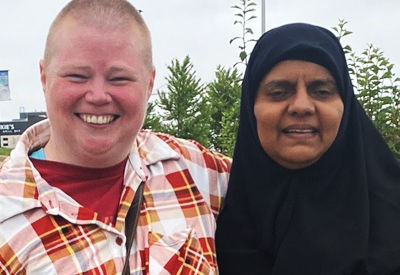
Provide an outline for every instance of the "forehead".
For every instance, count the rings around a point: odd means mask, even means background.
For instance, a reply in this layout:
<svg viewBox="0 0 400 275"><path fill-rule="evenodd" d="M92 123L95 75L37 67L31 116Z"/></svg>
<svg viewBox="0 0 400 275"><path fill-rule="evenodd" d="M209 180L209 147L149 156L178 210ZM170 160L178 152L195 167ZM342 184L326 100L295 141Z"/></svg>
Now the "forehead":
<svg viewBox="0 0 400 275"><path fill-rule="evenodd" d="M306 80L323 79L327 80L334 81L334 79L330 72L324 67L315 63L299 60L286 60L280 62L273 67L266 75L262 81L279 80L295 80L300 77L304 78Z"/></svg>
<svg viewBox="0 0 400 275"><path fill-rule="evenodd" d="M47 42L46 48L45 62L48 64L53 57L69 49L73 51L74 47L81 50L86 46L88 54L91 48L99 48L104 47L105 52L109 51L109 54L113 54L118 55L119 49L124 49L131 48L139 52L147 58L147 51L150 51L150 38L142 26L133 20L126 21L126 24L119 24L100 22L97 20L92 21L88 19L82 20L67 16L59 21L52 29Z"/></svg>
<svg viewBox="0 0 400 275"><path fill-rule="evenodd" d="M118 34L122 32L125 36L124 40L127 40L143 38L146 37L142 28L139 24L132 20L127 21L123 24L116 24L113 22L102 22L98 19L78 19L71 16L67 16L60 21L54 28L53 32L53 36L60 38L59 36L63 36L67 35L74 36L85 35L99 33L103 32L107 34L100 36L106 41L110 35L114 33ZM52 43L56 42L56 39L53 39Z"/></svg>

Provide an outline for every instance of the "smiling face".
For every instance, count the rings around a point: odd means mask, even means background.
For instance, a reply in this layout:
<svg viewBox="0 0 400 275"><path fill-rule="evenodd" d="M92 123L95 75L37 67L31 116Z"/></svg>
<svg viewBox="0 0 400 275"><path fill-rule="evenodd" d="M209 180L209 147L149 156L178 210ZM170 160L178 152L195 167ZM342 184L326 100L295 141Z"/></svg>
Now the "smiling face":
<svg viewBox="0 0 400 275"><path fill-rule="evenodd" d="M154 79L154 70L143 57L150 46L141 29L133 24L123 28L108 28L83 24L72 18L65 18L57 29L54 38L51 59L41 63L41 78L46 100L48 114L51 124L51 137L45 148L46 159L88 167L105 167L113 165L123 160L128 154L135 137L142 125L146 111L147 101L151 93Z"/></svg>
<svg viewBox="0 0 400 275"><path fill-rule="evenodd" d="M257 131L260 142L265 152L280 165L290 169L297 169L306 167L317 161L329 148L337 135L343 112L343 104L336 87L335 81L327 69L314 63L295 60L287 60L279 63L270 70L261 82L256 97L254 107L254 114L257 121Z"/></svg>

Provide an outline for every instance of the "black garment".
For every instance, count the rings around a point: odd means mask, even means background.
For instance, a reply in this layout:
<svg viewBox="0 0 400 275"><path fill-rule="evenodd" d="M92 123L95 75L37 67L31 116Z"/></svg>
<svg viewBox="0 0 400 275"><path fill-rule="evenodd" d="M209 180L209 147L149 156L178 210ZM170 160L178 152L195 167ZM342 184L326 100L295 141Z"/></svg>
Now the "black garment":
<svg viewBox="0 0 400 275"><path fill-rule="evenodd" d="M330 275L337 274L398 274L400 269L400 167L382 138L366 115L355 98L343 51L337 38L326 29L306 24L290 24L269 31L260 38L251 55L243 81L239 130L233 160L233 164L225 207L218 219L216 241L220 274ZM327 68L335 80L345 108L337 137L326 153L315 163L303 169L289 170L277 164L263 150L258 138L253 108L256 92L261 81L270 69L279 62L288 59L309 61Z"/></svg>

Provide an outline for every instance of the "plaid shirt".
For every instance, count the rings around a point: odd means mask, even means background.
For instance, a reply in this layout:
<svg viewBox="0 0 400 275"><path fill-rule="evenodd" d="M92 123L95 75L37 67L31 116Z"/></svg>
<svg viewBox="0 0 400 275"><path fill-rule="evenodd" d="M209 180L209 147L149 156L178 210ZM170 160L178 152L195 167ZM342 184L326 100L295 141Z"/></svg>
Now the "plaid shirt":
<svg viewBox="0 0 400 275"><path fill-rule="evenodd" d="M120 274L124 265L126 251L125 244L125 217L140 182L145 181L144 195L134 241L129 259L131 274L217 274L217 270L214 237L217 216L220 210L226 192L231 160L219 154L212 153L196 142L179 139L163 134L155 134L149 131L143 130L138 134L127 163L124 178L124 189L120 201L117 220L114 225L96 215L97 213L82 206L59 189L51 186L41 177L28 158L28 152L45 144L50 136L49 121L42 121L30 128L21 136L20 140L8 159L2 165L0 172L0 274Z"/></svg>

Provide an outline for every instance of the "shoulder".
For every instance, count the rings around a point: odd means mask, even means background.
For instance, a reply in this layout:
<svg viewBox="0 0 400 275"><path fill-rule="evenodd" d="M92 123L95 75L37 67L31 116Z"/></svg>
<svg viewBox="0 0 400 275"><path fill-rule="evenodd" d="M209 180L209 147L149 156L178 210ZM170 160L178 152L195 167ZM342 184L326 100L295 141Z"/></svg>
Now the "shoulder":
<svg viewBox="0 0 400 275"><path fill-rule="evenodd" d="M8 157L6 157L0 156L0 173L2 170L3 166L5 162L8 162L6 161L10 158Z"/></svg>
<svg viewBox="0 0 400 275"><path fill-rule="evenodd" d="M148 169L152 170L154 175L164 175L171 186L176 186L181 182L185 187L188 183L193 183L192 188L198 190L205 202L210 208L216 218L221 208L227 189L229 176L231 165L231 159L219 153L213 152L194 140L188 140L174 137L168 134L158 133L152 133L151 131L143 130L138 137L139 145L139 153L143 162L148 165ZM157 163L162 165L151 165Z"/></svg>
<svg viewBox="0 0 400 275"><path fill-rule="evenodd" d="M155 143L162 143L166 145L173 151L176 153L187 162L191 162L201 166L202 167L207 168L223 173L229 173L231 166L232 159L220 153L212 151L196 141L191 139L184 139L175 137L169 134L163 133L155 133L148 130L142 130L139 135L139 139L148 141L146 142L154 145L149 147L155 147Z"/></svg>

